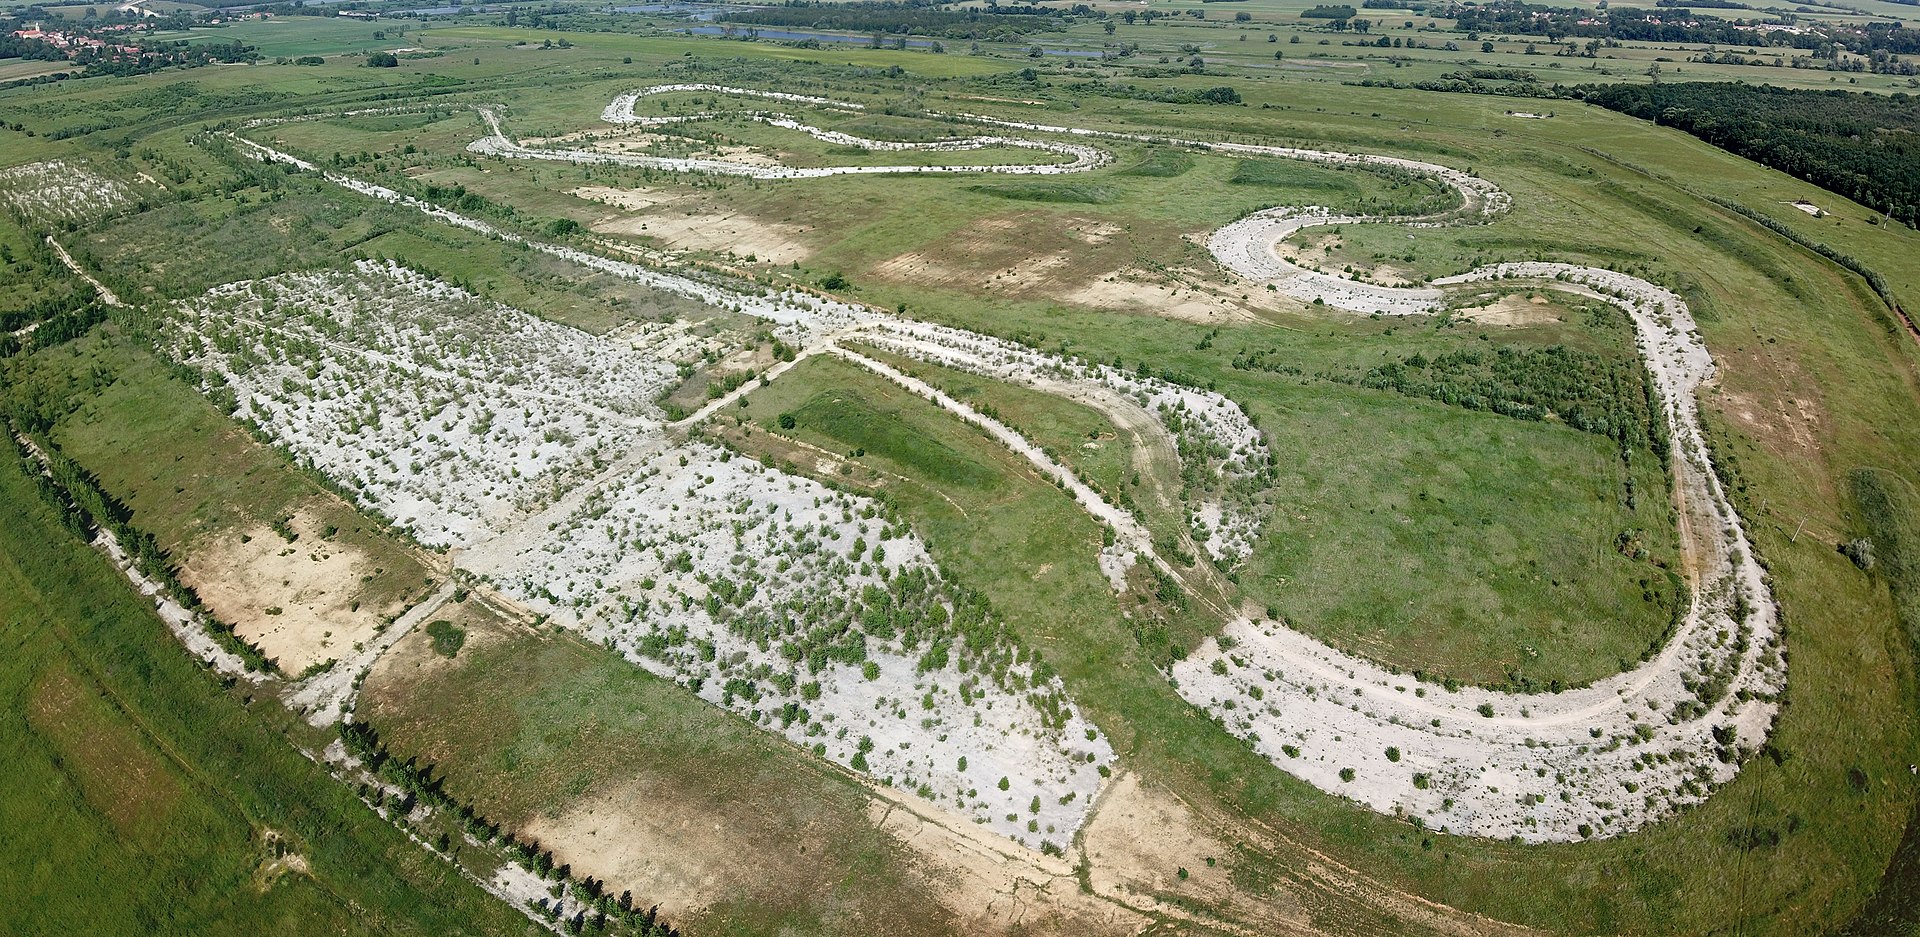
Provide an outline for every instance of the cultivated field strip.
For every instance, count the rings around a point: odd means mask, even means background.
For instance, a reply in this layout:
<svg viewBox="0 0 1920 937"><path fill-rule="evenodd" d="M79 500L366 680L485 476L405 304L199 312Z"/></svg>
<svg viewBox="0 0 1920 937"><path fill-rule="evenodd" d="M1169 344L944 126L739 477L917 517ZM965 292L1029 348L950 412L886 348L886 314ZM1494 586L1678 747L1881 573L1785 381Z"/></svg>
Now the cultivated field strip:
<svg viewBox="0 0 1920 937"><path fill-rule="evenodd" d="M1640 351L1660 393L1675 448L1674 471L1692 594L1691 608L1668 643L1643 665L1589 687L1552 694L1517 694L1429 685L1322 644L1277 622L1237 619L1169 674L1183 694L1284 769L1323 789L1454 833L1546 841L1617 835L1696 803L1733 776L1769 733L1786 677L1775 604L1737 515L1712 471L1693 395L1714 369L1683 301L1651 283L1617 272L1558 264L1500 264L1410 290L1355 282L1289 265L1274 249L1279 241L1308 226L1380 221L1424 225L1491 218L1511 204L1508 195L1486 180L1435 164L1375 155L1196 141L954 115L960 119L1029 132L1180 145L1221 152L1416 172L1441 180L1460 193L1461 206L1440 216L1390 218L1340 215L1310 207L1261 212L1214 232L1208 246L1227 269L1303 300L1363 313L1418 314L1437 309L1448 285L1518 276L1620 305L1633 317ZM949 334L842 303L832 323L797 315L783 322L817 340L852 334L892 351L1029 385L1058 374L1104 384L1111 376L1069 361L1018 361L1026 352L983 337ZM1224 560L1243 546L1214 532L1238 529L1222 500L1219 517L1201 517L1208 552ZM1222 476L1260 465L1266 451L1244 448L1229 431L1220 452ZM845 108L849 105L721 86L658 86L658 90L698 90ZM416 202L405 196L329 173L329 179L392 201ZM614 101L605 117L619 123L649 89ZM417 207L462 226L484 225L421 202ZM315 167L254 143L260 156ZM1190 412L1214 412L1210 400L1184 402ZM586 255L598 270L617 263ZM578 250L533 245L565 256Z"/></svg>

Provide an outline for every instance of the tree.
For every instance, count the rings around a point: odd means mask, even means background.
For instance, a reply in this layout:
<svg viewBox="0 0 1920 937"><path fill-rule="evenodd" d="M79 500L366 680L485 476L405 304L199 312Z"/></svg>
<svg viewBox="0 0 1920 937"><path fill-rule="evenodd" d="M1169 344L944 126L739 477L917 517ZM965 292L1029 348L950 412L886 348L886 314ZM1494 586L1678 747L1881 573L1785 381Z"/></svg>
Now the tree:
<svg viewBox="0 0 1920 937"><path fill-rule="evenodd" d="M398 67L399 62L396 55L388 52L377 52L369 55L366 63L367 67L384 68Z"/></svg>
<svg viewBox="0 0 1920 937"><path fill-rule="evenodd" d="M1495 45L1490 41L1483 41L1481 44L1481 53L1491 53L1495 51Z"/></svg>

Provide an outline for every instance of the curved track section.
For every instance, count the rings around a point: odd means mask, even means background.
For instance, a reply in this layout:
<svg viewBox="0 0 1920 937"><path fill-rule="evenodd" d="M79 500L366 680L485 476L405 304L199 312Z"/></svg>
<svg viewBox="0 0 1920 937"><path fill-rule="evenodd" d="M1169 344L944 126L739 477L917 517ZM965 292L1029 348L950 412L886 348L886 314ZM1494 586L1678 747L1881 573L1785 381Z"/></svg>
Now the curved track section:
<svg viewBox="0 0 1920 937"><path fill-rule="evenodd" d="M870 152L964 152L996 147L1028 149L1066 158L1064 162L1017 164L891 165L804 167L769 166L719 159L678 158L580 149L528 147L512 140L504 130L497 110L483 105L477 109L491 132L468 145L469 151L482 155L590 164L618 165L769 180L803 179L845 175L989 173L1017 175L1052 175L1082 172L1103 166L1111 159L1104 150L1084 145L997 135L982 135L919 143L874 140L806 124L786 115L769 112L749 112L724 115L752 120L804 134L833 145L854 147ZM643 94L721 89L696 85L658 86L617 98L601 115L607 123L639 127L660 127L714 119L722 115L708 113L640 118L633 113L634 102ZM862 108L799 95L765 93L775 99L858 111Z"/></svg>

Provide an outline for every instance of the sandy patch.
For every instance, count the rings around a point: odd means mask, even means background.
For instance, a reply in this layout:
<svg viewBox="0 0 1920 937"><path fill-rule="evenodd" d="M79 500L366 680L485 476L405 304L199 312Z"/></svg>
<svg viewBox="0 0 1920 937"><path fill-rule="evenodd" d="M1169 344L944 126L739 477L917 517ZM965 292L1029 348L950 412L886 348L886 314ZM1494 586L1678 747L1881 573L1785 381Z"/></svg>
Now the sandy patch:
<svg viewBox="0 0 1920 937"><path fill-rule="evenodd" d="M1099 245L1105 243L1114 236L1125 230L1119 225L1109 222L1091 219L1069 219L1066 231L1075 238L1089 245Z"/></svg>
<svg viewBox="0 0 1920 937"><path fill-rule="evenodd" d="M920 860L929 891L961 921L960 933L991 934L1126 935L1140 933L1151 919L1133 909L1082 891L1070 865L1063 859L1008 848L1008 843L956 817L890 791L878 790L868 809L876 824L910 848Z"/></svg>
<svg viewBox="0 0 1920 937"><path fill-rule="evenodd" d="M291 543L266 524L223 536L190 554L182 575L219 619L233 623L237 634L256 645L286 673L297 674L316 662L340 658L346 650L372 636L384 616L395 609L360 601L361 577L373 573L373 564L359 549L325 538L324 526L308 507L295 515L287 525L298 537Z"/></svg>
<svg viewBox="0 0 1920 937"><path fill-rule="evenodd" d="M1083 833L1082 848L1091 865L1090 882L1100 894L1171 893L1202 899L1211 907L1233 888L1225 861L1232 853L1231 847L1205 828L1183 803L1159 788L1144 784L1131 771L1115 778Z"/></svg>
<svg viewBox="0 0 1920 937"><path fill-rule="evenodd" d="M1486 325L1509 326L1521 326L1556 323L1564 321L1557 309L1542 297L1516 294L1503 297L1488 303L1456 310L1454 316Z"/></svg>
<svg viewBox="0 0 1920 937"><path fill-rule="evenodd" d="M655 213L615 218L595 223L591 229L598 233L654 238L675 249L727 252L772 263L783 264L807 258L813 251L798 238L806 229L797 225L763 221L741 213Z"/></svg>
<svg viewBox="0 0 1920 937"><path fill-rule="evenodd" d="M524 825L525 834L553 852L556 863L566 863L603 879L614 893L627 889L660 903L663 918L683 920L726 898L765 892L770 884L807 875L808 855L822 856L827 842L822 830L785 826L769 827L755 805L692 797L658 780L642 778L568 806L556 816L536 815Z"/></svg>
<svg viewBox="0 0 1920 937"><path fill-rule="evenodd" d="M657 205L670 203L682 199L684 195L647 187L637 188L625 188L589 185L568 190L566 194L630 211L640 211Z"/></svg>
<svg viewBox="0 0 1920 937"><path fill-rule="evenodd" d="M1249 321L1255 318L1248 310L1232 299L1192 285L1183 290L1177 280L1169 284L1166 277L1136 268L1128 268L1111 273L1079 288L1062 294L1060 298L1065 302L1105 310L1145 313L1204 324L1225 321Z"/></svg>

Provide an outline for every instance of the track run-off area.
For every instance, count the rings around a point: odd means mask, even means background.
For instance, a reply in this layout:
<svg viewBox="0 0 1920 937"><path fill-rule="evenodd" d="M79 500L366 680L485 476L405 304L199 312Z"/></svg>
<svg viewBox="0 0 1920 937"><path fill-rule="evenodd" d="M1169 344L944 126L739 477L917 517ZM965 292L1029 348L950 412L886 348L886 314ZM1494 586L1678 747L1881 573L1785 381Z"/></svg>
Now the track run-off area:
<svg viewBox="0 0 1920 937"><path fill-rule="evenodd" d="M617 97L601 115L610 125L635 127L741 116L838 145L877 151L960 151L1012 146L1052 155L1049 163L798 167L517 144L507 134L498 108L476 106L489 133L468 147L476 155L794 180L842 174L953 173L1061 174L1091 171L1112 163L1112 155L1088 140L1167 144L1223 153L1416 173L1445 183L1461 197L1458 206L1434 216L1348 216L1305 205L1259 211L1212 232L1206 246L1223 268L1254 284L1348 313L1414 316L1438 313L1454 288L1500 279L1617 305L1632 319L1638 350L1659 396L1671 444L1671 473L1691 604L1667 643L1639 666L1580 688L1525 694L1423 682L1327 645L1277 621L1246 616L1229 599L1159 554L1144 524L1004 423L851 347L854 343L1059 394L1105 409L1119 425L1158 427L1157 411L1182 410L1184 427L1231 454L1206 467L1220 477L1249 473L1273 457L1246 411L1221 395L797 290L752 292L514 233L419 198L319 166L245 135L279 121L258 121L231 137L244 153L324 176L331 183L474 232L766 321L804 357L826 354L866 369L966 420L1033 465L1114 534L1098 561L1118 589L1131 565L1145 562L1183 581L1223 627L1166 674L1181 694L1282 769L1330 793L1454 834L1548 842L1620 835L1703 800L1734 776L1769 734L1785 686L1786 664L1776 606L1739 516L1713 470L1694 395L1716 372L1684 300L1660 286L1614 270L1557 263L1499 263L1412 287L1383 286L1304 269L1280 257L1278 244L1308 227L1365 223L1427 226L1491 222L1511 206L1510 196L1486 179L1445 166L1389 156L1206 141L1012 121L972 114L927 115L993 132L930 143L879 142L812 126L784 113L762 111L640 117L634 107L648 96L689 91L845 111L863 109L858 103L709 84L656 85ZM685 474L659 468L663 457L687 447L672 430L702 420L750 389L743 387L675 424L655 414L629 414L627 448L558 503L475 518L456 533L455 566L504 578L560 518L608 489L667 485ZM1247 555L1262 523L1252 507L1223 496L1198 510L1216 521L1199 549L1225 569ZM1049 769L1076 805L1048 814L1069 837L1095 801L1100 779L1059 767ZM1104 763L1114 756L1101 738L1070 756ZM328 712L351 711L352 700L331 696ZM960 782L925 767L935 788ZM598 638L585 615L576 625Z"/></svg>

